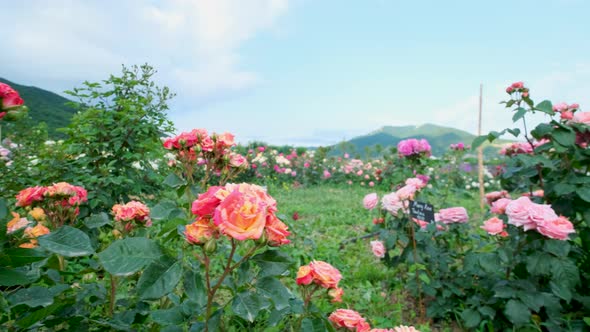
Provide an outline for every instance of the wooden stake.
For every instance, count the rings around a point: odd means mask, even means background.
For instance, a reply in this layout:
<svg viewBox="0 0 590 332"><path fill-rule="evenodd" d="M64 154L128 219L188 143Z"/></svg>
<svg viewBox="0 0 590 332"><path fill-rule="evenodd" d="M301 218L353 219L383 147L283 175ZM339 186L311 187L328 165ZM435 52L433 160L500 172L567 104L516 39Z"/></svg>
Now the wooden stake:
<svg viewBox="0 0 590 332"><path fill-rule="evenodd" d="M483 161L483 144L478 149L478 177L479 183L480 205L480 209L483 213L484 209L484 198L485 194L484 189L484 174L483 170L484 166ZM480 84L479 110L478 123L478 136L482 136L482 106L483 84Z"/></svg>

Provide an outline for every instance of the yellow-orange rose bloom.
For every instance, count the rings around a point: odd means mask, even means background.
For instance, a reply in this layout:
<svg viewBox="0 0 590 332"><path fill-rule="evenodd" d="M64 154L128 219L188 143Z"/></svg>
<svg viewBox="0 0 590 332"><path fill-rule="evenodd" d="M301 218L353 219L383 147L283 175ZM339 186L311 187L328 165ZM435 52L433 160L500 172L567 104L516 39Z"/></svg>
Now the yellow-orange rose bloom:
<svg viewBox="0 0 590 332"><path fill-rule="evenodd" d="M214 222L219 228L222 233L238 240L259 239L263 233L269 208L268 204L260 198L256 191L252 190L241 191L239 187L228 194L228 196L223 199L215 211L214 218Z"/></svg>

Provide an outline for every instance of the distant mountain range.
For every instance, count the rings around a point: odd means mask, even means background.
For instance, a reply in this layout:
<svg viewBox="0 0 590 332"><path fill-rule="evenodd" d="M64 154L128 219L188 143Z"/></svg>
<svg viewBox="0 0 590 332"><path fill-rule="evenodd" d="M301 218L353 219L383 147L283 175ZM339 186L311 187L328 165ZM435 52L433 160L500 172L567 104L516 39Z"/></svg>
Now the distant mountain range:
<svg viewBox="0 0 590 332"><path fill-rule="evenodd" d="M371 156L381 155L381 151L387 153L392 147L396 147L400 141L409 138L426 139L432 147L432 155L439 156L448 151L450 145L462 142L466 145L470 145L473 140L476 136L465 131L453 128L441 126L433 124L425 124L417 126L385 126L364 136L360 136L332 146L331 155L340 155L345 152L362 157L367 157L367 153ZM488 145L483 148L486 155L496 154L500 144Z"/></svg>
<svg viewBox="0 0 590 332"><path fill-rule="evenodd" d="M0 77L0 81L9 85L19 92L20 96L24 99L25 105L29 107L29 113L34 123L43 122L47 123L49 137L53 139L58 139L66 136L55 129L68 126L72 117L77 111L65 104L71 101L50 91L48 91L37 87L21 85Z"/></svg>

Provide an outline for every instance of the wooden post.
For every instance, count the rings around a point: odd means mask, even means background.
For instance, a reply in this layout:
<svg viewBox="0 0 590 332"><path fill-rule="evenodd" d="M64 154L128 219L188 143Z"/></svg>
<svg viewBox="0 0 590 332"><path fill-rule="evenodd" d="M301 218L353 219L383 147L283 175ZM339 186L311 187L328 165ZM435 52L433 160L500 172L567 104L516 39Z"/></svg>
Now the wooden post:
<svg viewBox="0 0 590 332"><path fill-rule="evenodd" d="M483 145L480 145L478 149L478 172L480 204L480 209L483 213L484 209L484 199L485 195L484 180L484 174L483 169L484 171L483 156ZM480 84L479 110L478 123L478 136L482 136L482 106L483 84Z"/></svg>

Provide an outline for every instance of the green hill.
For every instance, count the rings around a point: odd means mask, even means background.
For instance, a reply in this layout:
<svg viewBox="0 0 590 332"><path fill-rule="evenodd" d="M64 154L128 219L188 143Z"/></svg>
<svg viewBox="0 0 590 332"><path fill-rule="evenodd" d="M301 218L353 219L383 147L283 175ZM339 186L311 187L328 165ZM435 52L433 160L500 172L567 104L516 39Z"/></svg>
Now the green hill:
<svg viewBox="0 0 590 332"><path fill-rule="evenodd" d="M385 126L377 130L366 135L357 137L345 142L342 142L333 146L330 155L339 155L345 152L357 154L362 157L366 157L366 151L369 150L371 156L375 156L379 155L378 150L387 151L396 146L402 140L410 138L422 139L426 139L432 147L432 155L439 156L443 154L448 150L450 145L462 142L466 145L470 145L473 140L476 136L467 132L458 129L430 124L426 124L418 126ZM484 148L484 154L489 155L495 154L499 148L498 144L488 145Z"/></svg>
<svg viewBox="0 0 590 332"><path fill-rule="evenodd" d="M66 127L70 122L72 116L76 113L75 109L65 105L71 101L52 92L35 87L22 85L0 78L0 82L8 84L18 91L20 95L24 100L29 109L29 113L34 123L45 122L48 127L48 132L49 138L56 139L65 137L65 135L56 131L56 129Z"/></svg>

